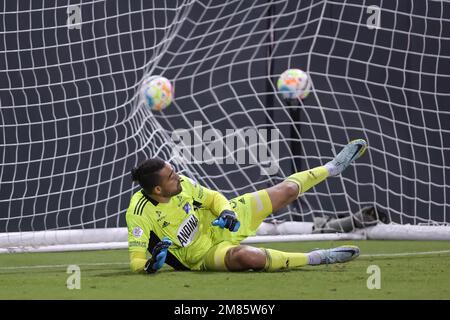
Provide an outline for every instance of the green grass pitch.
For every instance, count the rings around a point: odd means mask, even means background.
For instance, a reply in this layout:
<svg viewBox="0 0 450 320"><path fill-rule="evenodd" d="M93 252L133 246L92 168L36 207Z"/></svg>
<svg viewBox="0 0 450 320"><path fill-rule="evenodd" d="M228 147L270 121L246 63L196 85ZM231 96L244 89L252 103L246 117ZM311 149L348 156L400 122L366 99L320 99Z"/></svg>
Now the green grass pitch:
<svg viewBox="0 0 450 320"><path fill-rule="evenodd" d="M175 272L169 267L165 267L155 275L136 275L129 271L127 250L119 250L51 253L0 254L0 299L178 299L199 299L204 300L229 299L293 299L297 300L310 299L450 299L450 243L442 241L321 241L319 242L299 242L259 244L254 246L267 247L287 251L305 252L315 248L325 248L347 244L358 245L361 249L361 256L354 261L344 264L316 266L308 266L294 270L270 273L256 272L233 273L219 272ZM81 272L81 288L69 290L66 285L68 274L66 265L79 265ZM372 273L367 273L370 265L379 266L381 275L380 289L368 289L367 282Z"/></svg>

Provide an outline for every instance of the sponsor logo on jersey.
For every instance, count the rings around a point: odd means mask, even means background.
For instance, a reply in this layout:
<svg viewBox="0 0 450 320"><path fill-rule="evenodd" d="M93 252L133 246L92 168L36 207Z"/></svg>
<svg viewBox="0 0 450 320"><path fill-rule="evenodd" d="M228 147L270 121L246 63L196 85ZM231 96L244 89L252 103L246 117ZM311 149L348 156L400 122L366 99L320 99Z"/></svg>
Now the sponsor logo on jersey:
<svg viewBox="0 0 450 320"><path fill-rule="evenodd" d="M156 220L159 222L166 218L166 215L161 211L155 211L158 217Z"/></svg>
<svg viewBox="0 0 450 320"><path fill-rule="evenodd" d="M134 227L132 231L133 236L136 238L140 238L143 234L143 230L139 227Z"/></svg>
<svg viewBox="0 0 450 320"><path fill-rule="evenodd" d="M166 221L164 221L162 225L162 228L164 228L170 225L170 223Z"/></svg>
<svg viewBox="0 0 450 320"><path fill-rule="evenodd" d="M190 216L186 219L184 221L179 228L177 233L177 237L183 247L185 247L189 245L195 237L196 233L198 232L199 226L199 222L196 216L194 215L188 215Z"/></svg>
<svg viewBox="0 0 450 320"><path fill-rule="evenodd" d="M166 218L166 215L164 215L160 216L157 220L157 222L159 222Z"/></svg>
<svg viewBox="0 0 450 320"><path fill-rule="evenodd" d="M145 247L143 248L147 247L147 243L143 241L130 241L129 243L129 247Z"/></svg>

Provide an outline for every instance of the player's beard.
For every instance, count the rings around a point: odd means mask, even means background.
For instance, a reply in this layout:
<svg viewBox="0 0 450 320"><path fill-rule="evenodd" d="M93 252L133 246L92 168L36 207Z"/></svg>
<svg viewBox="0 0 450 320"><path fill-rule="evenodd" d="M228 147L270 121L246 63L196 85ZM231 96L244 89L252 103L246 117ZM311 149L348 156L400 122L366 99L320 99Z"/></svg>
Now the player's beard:
<svg viewBox="0 0 450 320"><path fill-rule="evenodd" d="M179 182L177 186L177 189L176 190L172 192L168 192L163 195L165 197L170 197L178 195L182 190L181 183Z"/></svg>

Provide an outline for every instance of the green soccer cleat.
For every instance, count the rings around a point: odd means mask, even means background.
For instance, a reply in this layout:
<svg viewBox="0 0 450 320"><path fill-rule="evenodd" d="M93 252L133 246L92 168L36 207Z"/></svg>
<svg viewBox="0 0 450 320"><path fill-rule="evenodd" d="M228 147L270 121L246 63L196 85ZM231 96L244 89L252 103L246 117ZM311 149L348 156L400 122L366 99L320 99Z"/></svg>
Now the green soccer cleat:
<svg viewBox="0 0 450 320"><path fill-rule="evenodd" d="M350 141L338 154L332 161L328 162L325 166L328 170L330 176L335 176L341 173L349 166L351 162L359 158L365 151L367 147L367 142L362 139L355 139L357 140Z"/></svg>
<svg viewBox="0 0 450 320"><path fill-rule="evenodd" d="M320 257L320 264L327 264L344 263L352 260L358 257L360 253L360 251L358 247L350 245L345 245L347 246L342 246L334 248L328 249L317 249L310 252L309 255L315 255L314 260L318 262Z"/></svg>

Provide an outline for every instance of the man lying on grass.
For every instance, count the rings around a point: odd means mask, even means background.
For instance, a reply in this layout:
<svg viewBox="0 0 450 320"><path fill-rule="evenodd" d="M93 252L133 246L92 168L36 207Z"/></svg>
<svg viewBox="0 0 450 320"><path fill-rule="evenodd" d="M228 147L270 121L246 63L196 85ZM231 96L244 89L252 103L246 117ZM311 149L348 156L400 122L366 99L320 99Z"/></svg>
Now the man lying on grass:
<svg viewBox="0 0 450 320"><path fill-rule="evenodd" d="M132 271L154 273L166 263L176 270L242 271L252 270L269 271L296 268L307 265L329 264L347 262L359 256L358 247L348 245L329 249L320 249L305 253L291 253L239 244L245 238L255 235L257 229L266 217L294 201L302 194L328 177L339 175L346 168L366 150L367 144L363 139L350 141L333 160L322 166L293 174L284 181L269 188L242 195L228 201L221 193L206 188L186 177L178 174L168 162L158 158L147 159L132 170L133 181L139 182L142 189L133 195L126 215L131 266ZM152 256L148 259L146 255L147 249Z"/></svg>

